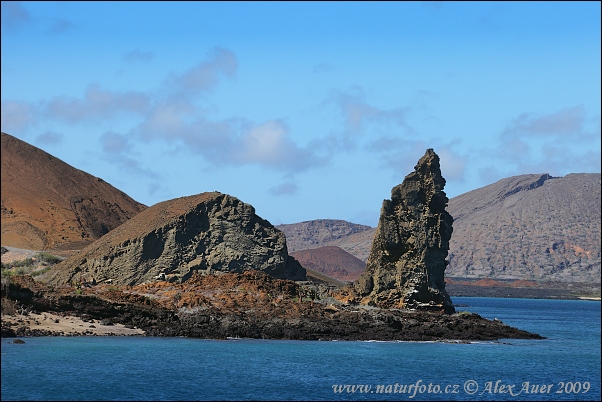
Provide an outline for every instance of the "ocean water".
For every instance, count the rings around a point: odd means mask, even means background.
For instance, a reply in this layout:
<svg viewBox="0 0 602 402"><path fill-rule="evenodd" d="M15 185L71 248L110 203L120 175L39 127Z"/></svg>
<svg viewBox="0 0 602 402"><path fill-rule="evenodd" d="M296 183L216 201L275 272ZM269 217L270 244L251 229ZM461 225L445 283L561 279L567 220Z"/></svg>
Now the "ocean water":
<svg viewBox="0 0 602 402"><path fill-rule="evenodd" d="M242 339L221 341L178 338L129 337L56 337L26 338L23 345L11 344L12 339L1 339L1 400L427 400L601 400L600 302L520 299L466 298L455 297L453 303L469 305L456 309L474 312L491 319L497 318L508 324L547 336L546 340L503 340L499 342L460 343L275 341Z"/></svg>

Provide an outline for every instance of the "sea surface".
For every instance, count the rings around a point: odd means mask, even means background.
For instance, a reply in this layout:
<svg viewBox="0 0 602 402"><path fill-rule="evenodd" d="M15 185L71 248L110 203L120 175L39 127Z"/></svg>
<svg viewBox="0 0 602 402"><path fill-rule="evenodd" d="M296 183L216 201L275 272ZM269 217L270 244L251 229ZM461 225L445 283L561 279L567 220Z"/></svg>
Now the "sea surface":
<svg viewBox="0 0 602 402"><path fill-rule="evenodd" d="M454 297L457 310L476 312L489 319L497 318L510 325L546 336L546 340L502 340L498 342L457 343L435 342L372 342L229 340L222 341L178 338L134 337L56 337L24 338L25 344L12 344L12 339L1 339L1 400L496 400L601 400L601 330L599 301L476 298Z"/></svg>

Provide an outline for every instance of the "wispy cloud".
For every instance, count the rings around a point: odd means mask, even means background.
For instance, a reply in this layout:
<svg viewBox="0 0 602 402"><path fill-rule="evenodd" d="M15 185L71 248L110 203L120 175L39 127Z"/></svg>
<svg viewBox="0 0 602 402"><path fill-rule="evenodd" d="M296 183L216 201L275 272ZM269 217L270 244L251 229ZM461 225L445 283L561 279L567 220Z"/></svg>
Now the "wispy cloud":
<svg viewBox="0 0 602 402"><path fill-rule="evenodd" d="M218 83L222 75L232 79L236 74L238 64L234 53L228 50L217 47L210 52L207 60L188 70L181 74L172 74L167 78L165 86L173 95L180 96L194 96L203 94L213 90Z"/></svg>
<svg viewBox="0 0 602 402"><path fill-rule="evenodd" d="M589 117L584 107L579 105L546 114L538 114L531 112L522 113L510 121L508 125L500 131L496 147L481 150L491 163L479 169L479 176L485 185L505 177L522 174L541 173L548 173L554 176L562 176L569 173L599 171L601 158L600 145L600 116Z"/></svg>
<svg viewBox="0 0 602 402"><path fill-rule="evenodd" d="M314 74L318 74L331 73L335 71L335 67L331 64L329 63L324 62L314 65L312 71Z"/></svg>
<svg viewBox="0 0 602 402"><path fill-rule="evenodd" d="M531 137L552 137L563 138L579 136L582 132L586 114L583 106L579 105L574 107L564 109L547 115L539 116L533 113L523 113L513 120L510 123L502 133L502 137L520 137L524 136Z"/></svg>
<svg viewBox="0 0 602 402"><path fill-rule="evenodd" d="M125 172L139 176L143 176L155 180L159 180L159 175L151 169L144 167L134 156L134 145L128 136L112 131L107 131L101 135L100 140L103 159L119 166Z"/></svg>
<svg viewBox="0 0 602 402"><path fill-rule="evenodd" d="M103 152L110 154L121 154L125 153L130 150L131 146L129 138L127 136L111 131L107 131L101 135L100 140Z"/></svg>
<svg viewBox="0 0 602 402"><path fill-rule="evenodd" d="M366 101L364 92L362 88L358 86L354 86L349 91L334 91L328 102L333 102L339 107L344 120L345 125L348 130L355 133L362 131L367 123L393 123L401 127L411 130L406 121L407 108L382 109L371 105Z"/></svg>
<svg viewBox="0 0 602 402"><path fill-rule="evenodd" d="M48 145L58 145L62 143L64 139L64 135L62 134L51 131L48 131L44 133L37 136L35 140L38 144L43 146Z"/></svg>
<svg viewBox="0 0 602 402"><path fill-rule="evenodd" d="M116 114L126 112L132 112L138 114L144 114L149 108L150 100L148 95L144 93L135 91L121 92L112 91L100 88L98 85L91 85L86 90L82 98L76 98L63 96L54 98L45 104L44 113L47 118L67 121L70 123L79 123L83 121L96 120L100 119L104 120L109 119Z"/></svg>
<svg viewBox="0 0 602 402"><path fill-rule="evenodd" d="M29 13L22 3L17 1L2 1L0 10L2 31L6 33L17 31L31 21L31 18Z"/></svg>
<svg viewBox="0 0 602 402"><path fill-rule="evenodd" d="M37 124L36 116L38 114L35 106L27 102L6 100L8 101L2 101L0 105L0 119L2 131L9 133L17 133L26 131Z"/></svg>
<svg viewBox="0 0 602 402"><path fill-rule="evenodd" d="M154 53L151 51L141 51L136 49L123 54L123 60L129 63L136 63L140 62L145 63L150 62L154 57Z"/></svg>
<svg viewBox="0 0 602 402"><path fill-rule="evenodd" d="M262 165L284 170L288 172L298 172L306 170L313 166L322 165L325 161L314 153L311 149L304 149L299 147L291 140L288 128L280 121L271 120L261 124L255 125L242 134L239 141L235 141L235 150L233 155L234 161L242 163L249 163Z"/></svg>
<svg viewBox="0 0 602 402"><path fill-rule="evenodd" d="M465 178L466 170L466 166L468 159L467 155L462 155L448 146L444 146L434 151L440 156L440 165L443 177L444 177L449 181L463 181Z"/></svg>
<svg viewBox="0 0 602 402"><path fill-rule="evenodd" d="M270 193L276 196L288 196L297 194L298 190L298 186L294 183L289 181L280 184L276 186L270 188Z"/></svg>
<svg viewBox="0 0 602 402"><path fill-rule="evenodd" d="M49 29L48 32L52 34L61 34L76 28L76 24L68 20L64 19L58 19L53 22L53 23Z"/></svg>

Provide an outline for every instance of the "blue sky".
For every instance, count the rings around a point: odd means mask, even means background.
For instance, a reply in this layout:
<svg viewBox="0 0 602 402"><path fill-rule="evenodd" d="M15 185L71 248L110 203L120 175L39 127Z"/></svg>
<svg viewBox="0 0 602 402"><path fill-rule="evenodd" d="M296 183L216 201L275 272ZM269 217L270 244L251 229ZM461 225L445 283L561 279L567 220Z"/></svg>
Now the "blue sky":
<svg viewBox="0 0 602 402"><path fill-rule="evenodd" d="M601 2L7 2L2 2L1 54L1 129L54 155L73 166L104 179L146 205L206 191L223 191L255 206L257 214L275 224L329 218L376 226L382 201L411 170L428 147L439 155L449 198L511 176L529 173L549 173L554 176L583 172L600 172Z"/></svg>

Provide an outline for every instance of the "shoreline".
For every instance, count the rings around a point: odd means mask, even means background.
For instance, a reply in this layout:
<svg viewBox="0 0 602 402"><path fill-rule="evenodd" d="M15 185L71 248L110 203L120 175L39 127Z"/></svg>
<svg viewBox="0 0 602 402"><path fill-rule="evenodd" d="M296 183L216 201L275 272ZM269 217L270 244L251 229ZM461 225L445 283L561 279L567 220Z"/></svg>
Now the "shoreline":
<svg viewBox="0 0 602 402"><path fill-rule="evenodd" d="M1 337L12 337L14 336L5 336L4 332L5 328L11 328L15 333L14 337L48 336L144 336L146 332L137 328L127 328L122 324L117 324L104 325L98 320L89 319L85 321L79 317L66 315L64 316L48 312L37 313L33 313L10 315L1 315L3 333Z"/></svg>

